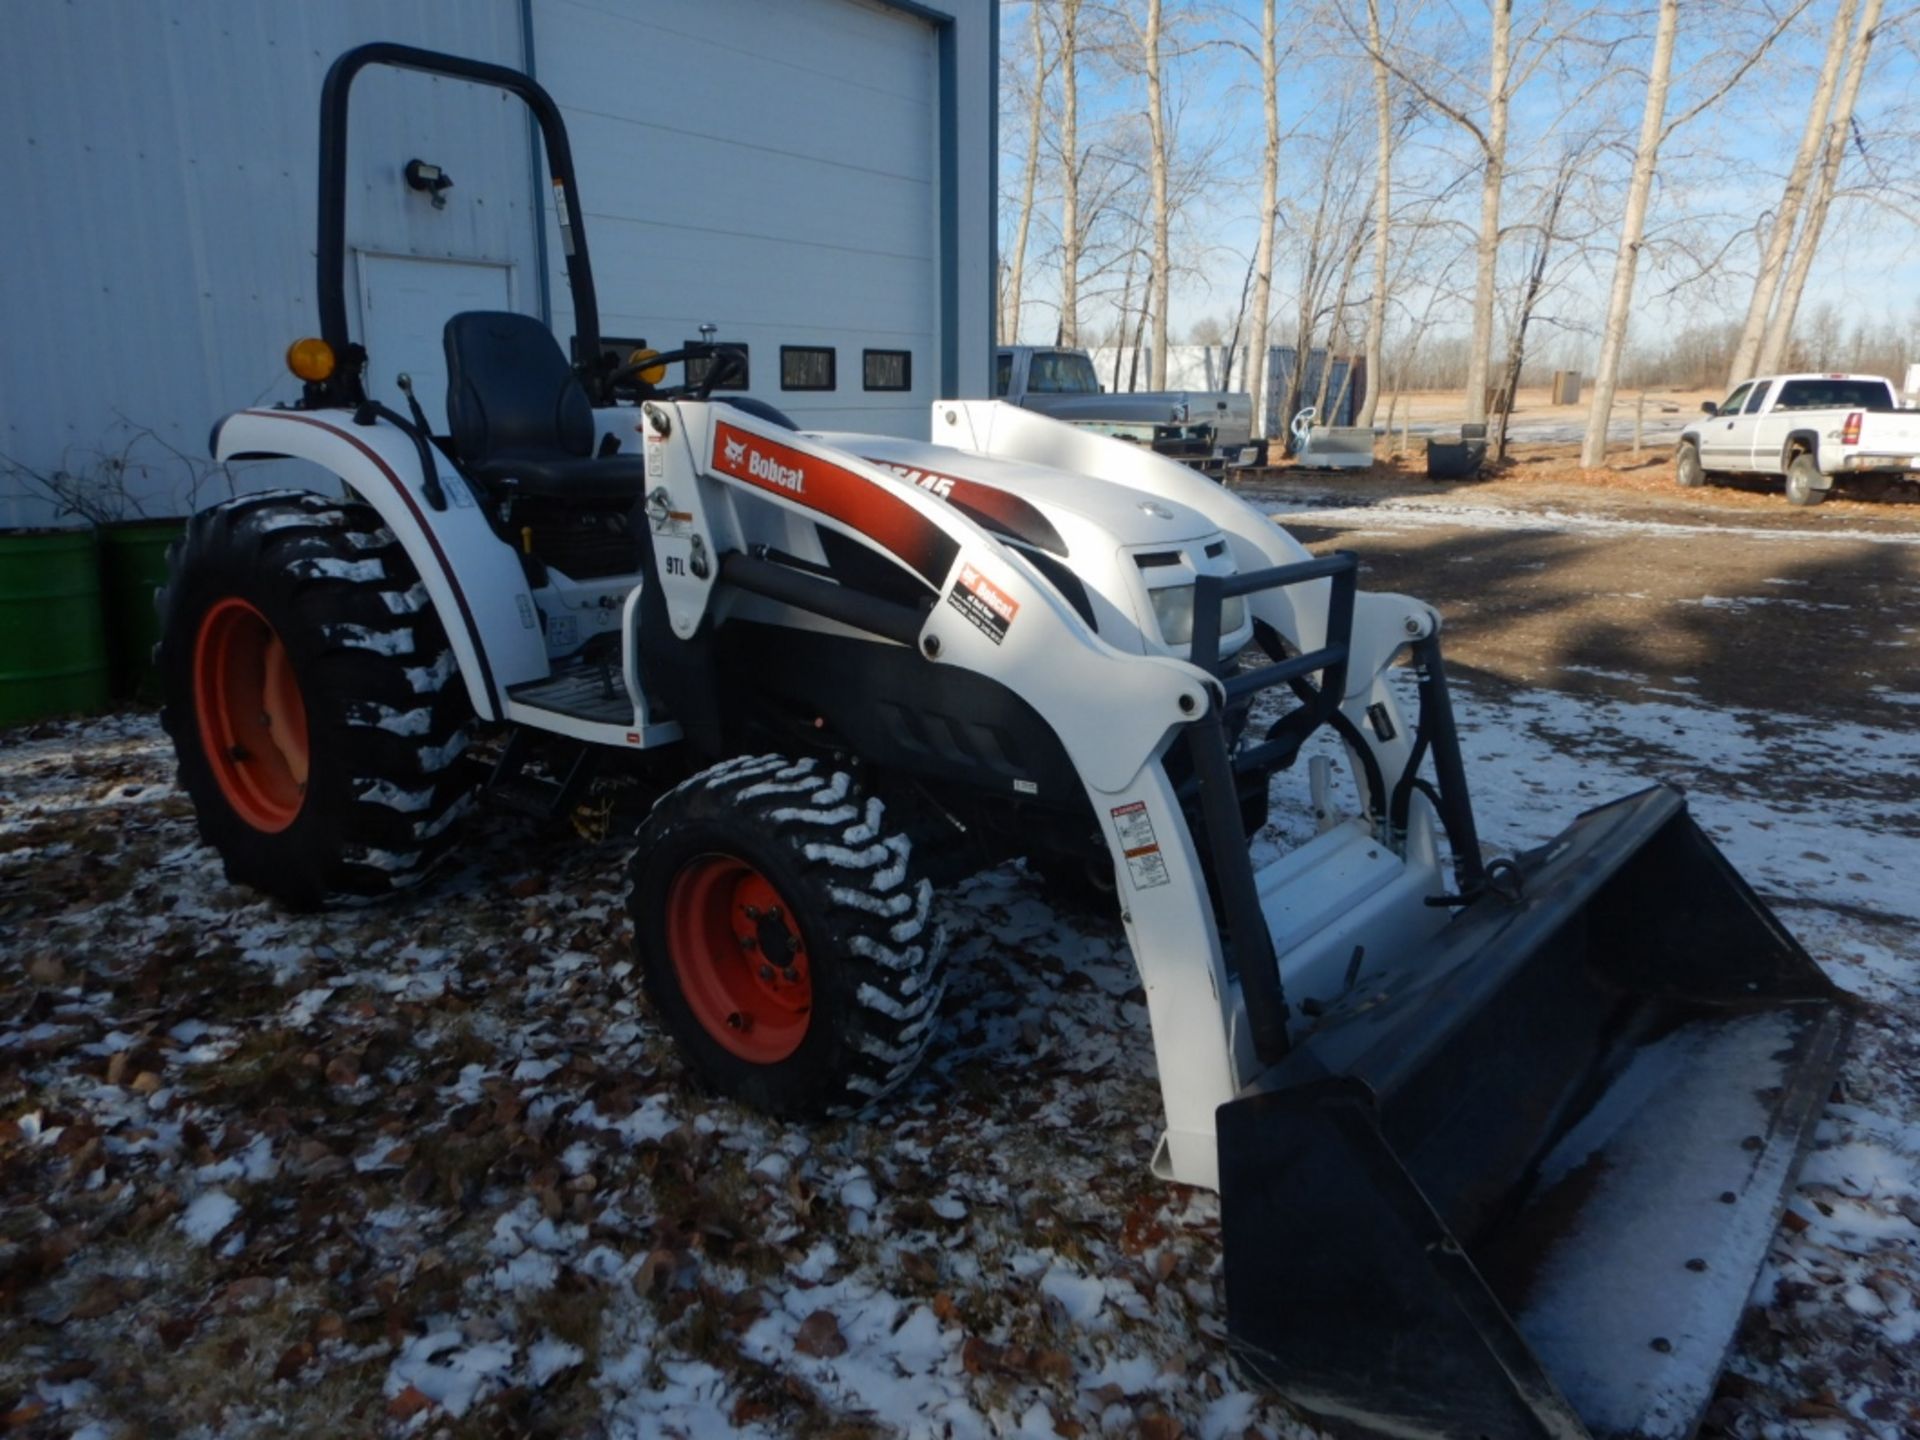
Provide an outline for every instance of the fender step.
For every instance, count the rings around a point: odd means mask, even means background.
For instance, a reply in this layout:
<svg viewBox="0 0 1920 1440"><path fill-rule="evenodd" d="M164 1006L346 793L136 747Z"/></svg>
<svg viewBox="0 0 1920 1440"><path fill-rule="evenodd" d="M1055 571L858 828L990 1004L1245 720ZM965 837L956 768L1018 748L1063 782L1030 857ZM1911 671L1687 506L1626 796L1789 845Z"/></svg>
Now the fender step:
<svg viewBox="0 0 1920 1440"><path fill-rule="evenodd" d="M1363 983L1281 1062L1217 1115L1228 1319L1236 1359L1257 1378L1337 1428L1401 1437L1686 1437L1706 1406L1837 1068L1848 1021L1843 997L1692 821L1678 791L1659 786L1584 815L1552 843L1520 861L1526 885L1518 902L1487 896L1458 914L1423 955Z"/></svg>
<svg viewBox="0 0 1920 1440"><path fill-rule="evenodd" d="M573 718L607 724L632 725L635 719L635 708L618 666L609 664L576 667L547 678L510 687L508 697L517 704Z"/></svg>

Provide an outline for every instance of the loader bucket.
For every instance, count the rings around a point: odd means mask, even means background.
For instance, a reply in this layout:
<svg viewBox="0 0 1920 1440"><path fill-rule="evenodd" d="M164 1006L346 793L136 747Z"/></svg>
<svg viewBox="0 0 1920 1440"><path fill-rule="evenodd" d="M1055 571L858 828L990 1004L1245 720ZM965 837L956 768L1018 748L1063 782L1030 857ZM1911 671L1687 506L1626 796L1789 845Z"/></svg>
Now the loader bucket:
<svg viewBox="0 0 1920 1440"><path fill-rule="evenodd" d="M1707 1403L1833 1077L1847 1023L1842 996L1690 818L1679 791L1656 787L1585 814L1552 843L1520 860L1525 886L1518 900L1487 895L1459 912L1427 951L1359 982L1288 1055L1217 1114L1230 1343L1244 1369L1331 1429L1404 1437L1688 1436Z"/></svg>

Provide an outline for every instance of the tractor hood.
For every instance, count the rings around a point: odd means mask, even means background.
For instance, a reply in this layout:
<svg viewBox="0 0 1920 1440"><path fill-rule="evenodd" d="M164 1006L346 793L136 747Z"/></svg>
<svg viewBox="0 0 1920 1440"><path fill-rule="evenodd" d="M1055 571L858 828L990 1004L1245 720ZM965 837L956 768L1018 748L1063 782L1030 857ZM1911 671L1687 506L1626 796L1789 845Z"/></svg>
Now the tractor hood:
<svg viewBox="0 0 1920 1440"><path fill-rule="evenodd" d="M828 433L816 438L879 465L950 502L995 534L1076 560L1082 547L1100 550L1211 539L1219 530L1207 517L1187 506L1109 481L1042 466L998 459L954 448L892 437ZM1069 547L1064 552L1018 531L1013 517L1024 509L1035 511ZM1014 502L979 512L988 503L976 487L994 491ZM1035 517L1022 517L1029 526Z"/></svg>
<svg viewBox="0 0 1920 1440"><path fill-rule="evenodd" d="M1124 649L1184 657L1190 640L1192 585L1197 574L1234 574L1231 552L1219 527L1197 510L1143 490L1050 467L1003 460L919 441L844 432L812 436L891 472L942 499L1031 561L1107 642ZM1234 601L1221 652L1230 654L1251 636L1243 605Z"/></svg>

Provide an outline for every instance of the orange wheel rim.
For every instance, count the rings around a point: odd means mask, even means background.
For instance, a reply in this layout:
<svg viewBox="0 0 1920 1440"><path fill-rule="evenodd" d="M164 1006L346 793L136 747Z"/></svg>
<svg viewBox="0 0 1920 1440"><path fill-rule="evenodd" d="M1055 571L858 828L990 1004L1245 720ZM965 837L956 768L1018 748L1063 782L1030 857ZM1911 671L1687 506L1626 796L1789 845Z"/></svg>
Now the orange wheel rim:
<svg viewBox="0 0 1920 1440"><path fill-rule="evenodd" d="M673 879L666 905L666 939L681 989L697 1022L726 1050L747 1061L767 1065L786 1059L798 1049L809 1027L812 998L809 958L794 912L767 878L746 861L724 854L708 854L689 861Z"/></svg>
<svg viewBox="0 0 1920 1440"><path fill-rule="evenodd" d="M234 812L253 829L276 834L292 824L304 802L309 770L308 719L298 682L283 642L258 608L232 596L216 603L203 617L196 639L193 661L193 690L203 751L222 794Z"/></svg>

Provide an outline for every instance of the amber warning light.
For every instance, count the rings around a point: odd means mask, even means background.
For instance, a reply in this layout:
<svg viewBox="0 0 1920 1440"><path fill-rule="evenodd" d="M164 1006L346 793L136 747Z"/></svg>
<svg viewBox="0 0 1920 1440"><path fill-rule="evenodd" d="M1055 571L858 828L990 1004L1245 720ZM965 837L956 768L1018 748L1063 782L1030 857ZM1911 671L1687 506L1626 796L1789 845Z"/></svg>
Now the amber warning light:
<svg viewBox="0 0 1920 1440"><path fill-rule="evenodd" d="M301 380L312 383L324 382L333 374L336 367L336 359L331 347L325 340L315 337L298 339L290 345L286 353L286 362L290 371Z"/></svg>

